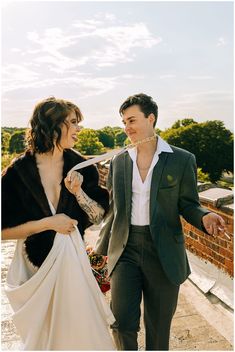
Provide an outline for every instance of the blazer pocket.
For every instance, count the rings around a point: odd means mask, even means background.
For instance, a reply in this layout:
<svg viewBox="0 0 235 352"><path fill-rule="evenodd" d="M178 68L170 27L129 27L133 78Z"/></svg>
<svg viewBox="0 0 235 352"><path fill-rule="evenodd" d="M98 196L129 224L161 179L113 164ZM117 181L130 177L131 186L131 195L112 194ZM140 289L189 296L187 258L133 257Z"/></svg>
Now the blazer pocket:
<svg viewBox="0 0 235 352"><path fill-rule="evenodd" d="M177 189L177 185L172 186L164 187L159 187L159 191L165 191L163 192L167 191L165 192L169 191L173 191Z"/></svg>
<svg viewBox="0 0 235 352"><path fill-rule="evenodd" d="M177 243L184 243L185 242L185 238L183 234L176 234L175 233L174 238Z"/></svg>

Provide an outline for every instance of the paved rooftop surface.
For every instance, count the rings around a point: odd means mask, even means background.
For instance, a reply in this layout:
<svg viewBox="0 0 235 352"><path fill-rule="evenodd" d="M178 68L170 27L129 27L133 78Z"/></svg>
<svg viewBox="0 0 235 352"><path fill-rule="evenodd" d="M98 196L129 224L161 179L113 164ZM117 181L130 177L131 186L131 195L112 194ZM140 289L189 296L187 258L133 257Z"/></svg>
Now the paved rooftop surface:
<svg viewBox="0 0 235 352"><path fill-rule="evenodd" d="M172 323L172 329L170 343L170 350L191 351L191 350L204 351L224 351L233 350L233 313L228 309L219 301L213 296L206 296L195 286L187 279L181 287L177 310ZM15 245L15 241L2 241L2 295L1 299L2 303L2 350L12 350L19 351L21 348L20 340L15 327L12 321L11 315L12 311L4 292L4 285L6 278L6 274L13 255ZM97 239L98 229L93 227L86 233L86 240L89 244L93 245ZM141 321L141 329L139 335L139 349L144 351L144 334L143 321ZM110 301L110 295L107 293L107 300Z"/></svg>

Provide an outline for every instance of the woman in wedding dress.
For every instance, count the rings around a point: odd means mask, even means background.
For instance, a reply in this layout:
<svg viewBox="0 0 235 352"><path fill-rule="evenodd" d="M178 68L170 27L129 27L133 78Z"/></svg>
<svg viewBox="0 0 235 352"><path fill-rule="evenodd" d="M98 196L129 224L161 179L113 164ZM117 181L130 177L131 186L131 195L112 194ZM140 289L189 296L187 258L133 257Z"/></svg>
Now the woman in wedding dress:
<svg viewBox="0 0 235 352"><path fill-rule="evenodd" d="M93 223L99 224L108 209L108 191L98 185L98 171L93 165L78 171L69 172L73 166L85 160L80 154L71 149L77 140L78 124L82 119L82 114L76 105L68 101L51 97L40 102L36 105L30 121L31 126L28 136L28 148L25 153L13 161L3 173L2 180L2 235L5 240L13 239L17 240L16 250L8 272L6 287L6 292L14 312L13 319L22 340L25 350L115 350L109 330L109 326L115 319L93 275L82 238L86 228Z"/></svg>

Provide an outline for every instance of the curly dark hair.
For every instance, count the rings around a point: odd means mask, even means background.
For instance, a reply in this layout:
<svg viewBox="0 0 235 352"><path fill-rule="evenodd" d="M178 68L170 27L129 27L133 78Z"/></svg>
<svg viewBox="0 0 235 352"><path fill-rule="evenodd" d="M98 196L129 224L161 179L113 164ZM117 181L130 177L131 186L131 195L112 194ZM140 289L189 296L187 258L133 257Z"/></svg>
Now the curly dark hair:
<svg viewBox="0 0 235 352"><path fill-rule="evenodd" d="M146 118L152 113L154 114L155 118L155 120L153 126L155 127L157 121L158 115L158 107L156 103L151 96L149 96L143 93L139 93L131 96L126 99L121 106L119 110L119 114L122 115L126 109L130 107L130 106L137 105L141 108L140 109L144 114Z"/></svg>
<svg viewBox="0 0 235 352"><path fill-rule="evenodd" d="M30 122L31 127L27 134L26 139L27 144L29 149L33 151L33 152L42 153L53 151L55 144L60 147L61 133L61 124L66 123L65 119L71 112L75 112L79 123L83 118L82 114L80 110L76 105L69 101L61 99L57 99L54 97L50 97L41 101L35 106Z"/></svg>

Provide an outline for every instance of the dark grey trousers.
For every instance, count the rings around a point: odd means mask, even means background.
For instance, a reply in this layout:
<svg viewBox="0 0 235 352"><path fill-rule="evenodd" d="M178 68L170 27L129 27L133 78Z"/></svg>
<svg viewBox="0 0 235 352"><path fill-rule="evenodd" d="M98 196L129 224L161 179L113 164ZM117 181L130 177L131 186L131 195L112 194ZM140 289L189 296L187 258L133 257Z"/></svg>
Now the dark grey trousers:
<svg viewBox="0 0 235 352"><path fill-rule="evenodd" d="M116 320L112 327L114 337L118 350L138 350L137 337L140 321L140 306L143 293L144 305L144 319L146 334L146 350L169 350L169 339L171 322L176 309L179 289L179 286L176 286L169 281L164 272L161 265L150 233L149 226L131 226L128 242L126 247L115 268L111 278L111 296L112 298L111 307Z"/></svg>

